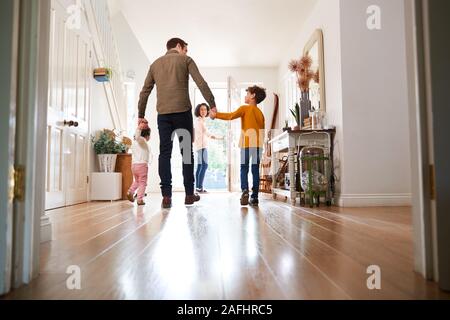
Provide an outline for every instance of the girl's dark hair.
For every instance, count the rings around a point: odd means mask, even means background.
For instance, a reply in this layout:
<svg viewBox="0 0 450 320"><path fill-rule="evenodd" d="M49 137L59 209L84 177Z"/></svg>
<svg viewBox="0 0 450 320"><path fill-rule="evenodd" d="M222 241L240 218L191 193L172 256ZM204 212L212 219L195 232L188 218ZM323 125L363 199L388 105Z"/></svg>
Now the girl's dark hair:
<svg viewBox="0 0 450 320"><path fill-rule="evenodd" d="M196 117L200 117L200 110L202 106L205 106L207 109L207 116L209 116L210 111L210 107L205 103L204 103L197 105L197 107L195 108L195 112L194 113Z"/></svg>
<svg viewBox="0 0 450 320"><path fill-rule="evenodd" d="M143 129L145 130L141 130L141 137L149 137L151 133L151 130L149 129Z"/></svg>

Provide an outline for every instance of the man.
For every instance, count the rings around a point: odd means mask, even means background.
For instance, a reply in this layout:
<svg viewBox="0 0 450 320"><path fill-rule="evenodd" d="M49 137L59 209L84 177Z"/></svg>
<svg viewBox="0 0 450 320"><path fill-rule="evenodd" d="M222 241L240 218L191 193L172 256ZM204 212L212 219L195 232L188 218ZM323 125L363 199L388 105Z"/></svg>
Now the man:
<svg viewBox="0 0 450 320"><path fill-rule="evenodd" d="M186 195L185 204L190 205L200 200L200 196L194 193L194 157L192 148L193 140L193 126L192 107L189 95L189 75L191 75L203 96L210 106L215 108L215 99L208 85L202 77L194 60L187 55L187 43L180 38L173 38L167 42L167 53L158 59L151 65L140 96L138 105L139 111L139 123L145 121L145 112L148 98L156 83L157 89L157 97L158 127L160 139L159 172L163 199L162 208L170 208L172 204L172 186L171 157L173 145L172 134L177 133L179 139L181 152L183 156L183 170L184 184Z"/></svg>

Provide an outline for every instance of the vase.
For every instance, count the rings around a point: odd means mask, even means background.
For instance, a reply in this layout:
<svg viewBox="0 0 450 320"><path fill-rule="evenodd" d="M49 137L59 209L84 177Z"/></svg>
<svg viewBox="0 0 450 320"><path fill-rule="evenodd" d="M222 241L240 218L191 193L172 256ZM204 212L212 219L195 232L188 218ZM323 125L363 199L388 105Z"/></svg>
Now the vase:
<svg viewBox="0 0 450 320"><path fill-rule="evenodd" d="M305 125L304 124L304 120L308 118L309 117L309 113L311 110L311 102L309 98L309 91L306 91L301 93L300 107L301 111L301 126Z"/></svg>
<svg viewBox="0 0 450 320"><path fill-rule="evenodd" d="M111 173L115 171L115 167L117 158L117 154L100 154L99 156L98 154L99 166L100 172Z"/></svg>

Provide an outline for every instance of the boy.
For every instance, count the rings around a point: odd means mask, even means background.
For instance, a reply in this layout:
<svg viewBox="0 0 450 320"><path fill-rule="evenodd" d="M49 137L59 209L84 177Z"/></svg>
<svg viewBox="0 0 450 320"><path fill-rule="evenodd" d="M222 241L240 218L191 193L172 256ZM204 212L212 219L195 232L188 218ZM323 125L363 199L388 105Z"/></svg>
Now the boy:
<svg viewBox="0 0 450 320"><path fill-rule="evenodd" d="M242 205L249 205L249 192L248 175L250 163L250 159L252 160L251 164L251 168L253 180L253 185L250 205L254 206L258 206L259 202L258 198L260 178L259 169L264 141L265 118L258 105L266 99L266 90L257 86L248 87L245 99L246 105L242 106L233 113L223 113L217 112L215 108L212 109L210 115L211 119L233 120L241 117L241 123L242 131L240 139L241 157L241 183L242 195L240 201Z"/></svg>
<svg viewBox="0 0 450 320"><path fill-rule="evenodd" d="M127 194L128 201L134 202L134 195L137 190L137 202L138 206L145 205L143 199L145 195L145 190L147 186L148 165L150 158L150 151L149 147L147 143L150 140L151 130L148 125L148 122L144 120L145 121L141 121L136 131L131 149L132 149L132 172L134 177L134 181Z"/></svg>

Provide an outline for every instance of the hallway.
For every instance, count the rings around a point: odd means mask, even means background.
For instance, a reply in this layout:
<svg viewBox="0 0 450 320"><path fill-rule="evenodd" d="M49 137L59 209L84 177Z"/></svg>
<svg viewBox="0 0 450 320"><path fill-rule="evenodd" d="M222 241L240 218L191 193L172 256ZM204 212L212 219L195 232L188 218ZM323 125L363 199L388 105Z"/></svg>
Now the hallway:
<svg viewBox="0 0 450 320"><path fill-rule="evenodd" d="M413 273L413 255L411 215L409 208L326 209L294 208L282 202L275 202L267 197L261 201L260 209L240 207L238 194L218 193L204 196L199 204L188 208L183 205L183 194L175 194L174 207L170 211L160 210L160 195L151 194L145 207L134 207L128 202L98 202L50 211L49 215L54 227L53 241L41 245L41 276L31 284L9 294L5 299L252 299L419 299L450 298L450 295L439 292L435 284L427 283L418 275ZM71 265L81 266L81 290L66 290L66 268ZM366 268L371 265L381 266L382 290L368 291Z"/></svg>

